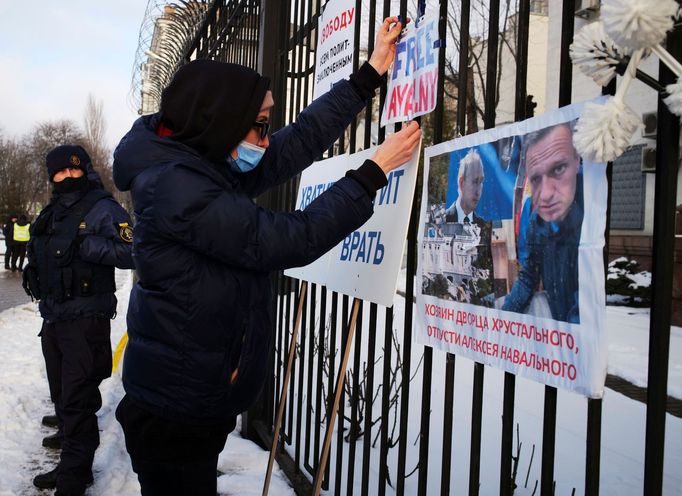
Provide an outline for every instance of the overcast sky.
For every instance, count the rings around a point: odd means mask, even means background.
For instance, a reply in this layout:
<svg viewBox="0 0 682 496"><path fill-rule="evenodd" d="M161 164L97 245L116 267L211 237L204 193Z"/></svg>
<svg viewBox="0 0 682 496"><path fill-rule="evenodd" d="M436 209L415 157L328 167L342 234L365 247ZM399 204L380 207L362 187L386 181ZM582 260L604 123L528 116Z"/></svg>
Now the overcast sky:
<svg viewBox="0 0 682 496"><path fill-rule="evenodd" d="M148 0L120 0L110 1L72 0L27 2L16 0L0 0L0 127L6 136L18 137L29 131L36 122L66 118L82 126L85 104L89 92L102 103L107 126L107 143L112 149L138 116L128 99L139 32Z"/></svg>

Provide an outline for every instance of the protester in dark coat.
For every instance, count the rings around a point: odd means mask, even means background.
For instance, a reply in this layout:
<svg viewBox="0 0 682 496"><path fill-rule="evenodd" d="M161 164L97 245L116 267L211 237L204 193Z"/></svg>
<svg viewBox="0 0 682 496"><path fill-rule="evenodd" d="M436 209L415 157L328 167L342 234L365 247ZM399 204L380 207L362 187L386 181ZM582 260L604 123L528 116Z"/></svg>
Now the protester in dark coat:
<svg viewBox="0 0 682 496"><path fill-rule="evenodd" d="M118 188L131 191L137 220L133 253L139 279L131 294L128 315L129 340L123 364L123 381L126 393L117 410L133 466L145 494L216 494L216 462L237 415L249 407L260 393L268 372L268 359L272 338L270 271L307 264L325 253L372 216L374 192L386 184L386 173L409 160L421 136L416 122L391 135L373 158L337 182L302 211L277 214L257 206L251 199L299 173L330 147L374 93L393 58L394 44L401 27L396 18L386 19L370 62L300 113L297 122L268 137L267 122L273 102L266 79L246 67L203 60L194 61L181 68L163 94L160 113L139 119L115 151L114 178Z"/></svg>
<svg viewBox="0 0 682 496"><path fill-rule="evenodd" d="M11 262L13 243L14 224L17 220L17 215L10 215L6 220L3 226L3 235L5 239L5 253L4 257L5 267L6 270L11 270Z"/></svg>
<svg viewBox="0 0 682 496"><path fill-rule="evenodd" d="M96 413L102 404L98 384L111 374L110 320L116 314L114 267L133 268L131 253L132 235L129 215L104 189L84 149L80 146L64 145L52 150L46 157L49 178L53 185L53 195L32 226L28 250L29 262L24 272L24 286L32 297L38 299L43 325L40 333L51 396L59 422L59 432L42 440L45 447L61 448L60 462L54 470L35 477L34 484L41 488L57 488L56 495L81 495L92 480L91 468L99 437Z"/></svg>
<svg viewBox="0 0 682 496"><path fill-rule="evenodd" d="M12 251L11 270L14 271L18 269L21 272L23 268L27 244L30 238L30 225L25 215L21 215L14 225L13 232L13 242Z"/></svg>

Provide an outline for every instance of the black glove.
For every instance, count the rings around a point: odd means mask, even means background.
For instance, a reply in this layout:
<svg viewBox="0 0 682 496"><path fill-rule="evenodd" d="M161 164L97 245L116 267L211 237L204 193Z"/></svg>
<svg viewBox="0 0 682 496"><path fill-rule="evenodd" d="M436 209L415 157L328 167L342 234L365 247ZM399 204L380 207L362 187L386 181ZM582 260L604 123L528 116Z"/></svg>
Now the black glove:
<svg viewBox="0 0 682 496"><path fill-rule="evenodd" d="M29 264L24 269L22 277L22 286L28 296L30 296L32 301L39 300L39 284L38 275L37 271L35 267Z"/></svg>

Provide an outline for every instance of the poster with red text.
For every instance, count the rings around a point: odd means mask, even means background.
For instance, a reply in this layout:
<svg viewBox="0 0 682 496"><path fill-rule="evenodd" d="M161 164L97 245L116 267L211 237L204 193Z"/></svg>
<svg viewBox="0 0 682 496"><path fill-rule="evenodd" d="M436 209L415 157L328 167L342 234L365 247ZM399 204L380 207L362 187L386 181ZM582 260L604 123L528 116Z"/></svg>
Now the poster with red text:
<svg viewBox="0 0 682 496"><path fill-rule="evenodd" d="M573 130L583 104L576 104L525 121L459 138L426 149L419 239L416 299L417 342L553 386L595 398L602 397L606 371L604 241L607 200L606 164L584 161L573 147Z"/></svg>

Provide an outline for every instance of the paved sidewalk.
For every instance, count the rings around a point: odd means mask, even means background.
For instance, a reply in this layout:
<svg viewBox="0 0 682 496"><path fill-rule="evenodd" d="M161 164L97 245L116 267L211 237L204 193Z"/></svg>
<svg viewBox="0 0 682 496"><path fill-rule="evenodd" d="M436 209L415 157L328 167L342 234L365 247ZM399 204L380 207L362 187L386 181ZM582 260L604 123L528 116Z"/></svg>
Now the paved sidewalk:
<svg viewBox="0 0 682 496"><path fill-rule="evenodd" d="M0 268L0 311L8 309L12 307L30 302L32 300L26 294L22 287L22 273L18 271L14 272L7 270Z"/></svg>

